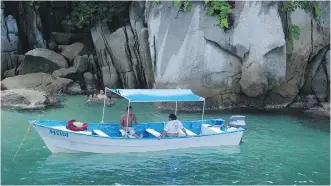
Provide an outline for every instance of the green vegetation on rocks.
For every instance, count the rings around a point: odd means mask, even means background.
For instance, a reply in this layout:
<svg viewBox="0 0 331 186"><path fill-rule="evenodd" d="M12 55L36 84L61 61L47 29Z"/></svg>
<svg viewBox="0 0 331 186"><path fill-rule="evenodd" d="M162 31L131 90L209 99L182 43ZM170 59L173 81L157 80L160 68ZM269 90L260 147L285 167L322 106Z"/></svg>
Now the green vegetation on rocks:
<svg viewBox="0 0 331 186"><path fill-rule="evenodd" d="M191 0L172 0L173 5L178 9L184 12L186 12L190 10L191 6Z"/></svg>
<svg viewBox="0 0 331 186"><path fill-rule="evenodd" d="M232 8L231 4L227 1L218 1L204 0L205 5L207 9L206 10L206 15L211 16L217 16L217 18L216 25L226 30L230 28L229 19L232 12ZM191 0L172 0L172 2L175 8L179 9L181 11L186 12L190 10L191 8Z"/></svg>
<svg viewBox="0 0 331 186"><path fill-rule="evenodd" d="M315 20L317 21L318 17L319 17L321 12L321 8L319 6L316 1L284 1L281 10L284 12L293 12L297 9L301 9L308 13L310 13ZM299 40L300 33L300 29L297 25L291 24L288 29L287 33L286 34L286 43L288 47L292 47L293 39L294 38L295 40Z"/></svg>
<svg viewBox="0 0 331 186"><path fill-rule="evenodd" d="M216 1L204 0L206 7L207 5L207 10L206 14L210 16L217 16L217 19L216 24L224 29L229 29L229 19L230 15L232 12L232 7L229 3L228 1Z"/></svg>
<svg viewBox="0 0 331 186"><path fill-rule="evenodd" d="M29 3L29 7L30 5L33 9L34 7L34 10L38 10L40 6L40 1L30 1Z"/></svg>
<svg viewBox="0 0 331 186"><path fill-rule="evenodd" d="M66 19L62 22L64 23L72 26L78 28L88 27L93 26L96 22L101 21L105 21L107 22L112 20L113 16L114 16L124 11L127 7L128 2L122 1L76 1L72 1L71 6L72 10L70 14L66 16Z"/></svg>

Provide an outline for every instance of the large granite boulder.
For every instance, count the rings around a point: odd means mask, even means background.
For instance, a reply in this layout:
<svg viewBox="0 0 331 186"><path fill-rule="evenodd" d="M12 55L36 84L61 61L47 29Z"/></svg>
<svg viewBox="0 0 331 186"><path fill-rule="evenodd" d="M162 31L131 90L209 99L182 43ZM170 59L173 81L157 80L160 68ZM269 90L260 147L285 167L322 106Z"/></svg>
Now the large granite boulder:
<svg viewBox="0 0 331 186"><path fill-rule="evenodd" d="M57 77L60 77L74 80L75 81L79 81L83 79L83 74L86 70L87 71L89 63L89 59L87 55L83 55L85 56L77 56L75 57L73 66L72 66L68 68L62 68L55 71L52 74Z"/></svg>
<svg viewBox="0 0 331 186"><path fill-rule="evenodd" d="M60 54L54 52L50 50L42 48L38 48L31 50L25 54L24 60L18 69L18 74L22 75L24 74L35 73L40 72L51 73L58 69L63 68L67 68L68 66L66 59Z"/></svg>
<svg viewBox="0 0 331 186"><path fill-rule="evenodd" d="M150 50L149 49L148 37L149 37L148 33L148 29L145 24L146 20L145 21L145 16L141 16L145 13L145 3L147 2L141 1L133 1L130 6L129 11L130 24L133 31L133 37L135 42L129 42L131 45L131 50L137 53L137 64L133 69L137 75L138 82L140 87L152 88L154 83L154 73ZM137 47L136 43L139 43L139 47Z"/></svg>
<svg viewBox="0 0 331 186"><path fill-rule="evenodd" d="M16 76L7 78L2 81L1 84L2 87L7 90L16 89L31 89L43 91L48 95L55 95L61 91L64 92L67 90L67 86L71 84L73 81L69 79L61 78L56 77L45 73L30 73L32 74L20 75Z"/></svg>
<svg viewBox="0 0 331 186"><path fill-rule="evenodd" d="M145 19L143 15L145 10L145 2L133 2L130 7L129 13L130 21L130 25L123 26L112 33L110 31L106 24L100 23L91 29L91 33L94 45L97 53L99 70L102 75L103 84L107 87L138 88L153 88L154 77L150 52L149 53L148 36L148 30L144 23Z"/></svg>
<svg viewBox="0 0 331 186"><path fill-rule="evenodd" d="M50 102L48 98L44 92L35 90L27 89L12 89L10 90L5 90L1 91L1 107L4 108L25 109L43 109L50 104Z"/></svg>
<svg viewBox="0 0 331 186"><path fill-rule="evenodd" d="M235 105L239 104L239 98L243 95L247 97L259 97L277 85L284 81L286 69L285 42L283 29L278 11L278 6L274 3L250 2L236 2L233 12L234 23L233 28L225 32L223 29L215 25L217 17L207 16L205 14L203 2L192 2L191 11L187 12L178 12L173 6L171 2L163 2L158 5L151 2L147 2L146 9L146 17L148 25L149 41L152 63L155 70L155 87L160 88L166 87L171 88L179 87L182 88L190 88L195 92L200 95L207 98L207 103L208 107L218 107Z"/></svg>
<svg viewBox="0 0 331 186"><path fill-rule="evenodd" d="M50 50L41 48L31 50L25 54L25 56L24 60L18 69L18 74L22 75L32 73L43 72L47 73L51 73L56 70L62 68L67 68L68 66L66 59L60 54L54 52Z"/></svg>
<svg viewBox="0 0 331 186"><path fill-rule="evenodd" d="M93 41L93 42L97 56L97 61L98 65L100 68L100 73L102 76L103 84L105 87L109 87L113 88L120 87L119 78L119 74L116 70L111 57L110 51L106 47L110 41L109 36L111 33L107 26L107 24L103 23L98 23L91 29L91 33Z"/></svg>
<svg viewBox="0 0 331 186"><path fill-rule="evenodd" d="M287 50L286 81L280 85L272 89L264 99L264 103L266 107L285 107L296 101L295 99L302 88L303 88L303 95L307 96L308 93L311 87L312 78L316 73L319 65L324 54L317 54L320 53L325 53L325 49L330 45L330 33L329 29L330 25L329 21L330 19L330 5L324 5L330 2L318 2L325 8L317 23L310 14L302 10L298 9L294 12L289 14L287 26L294 24L300 27L300 36L298 41L294 39L292 44ZM311 100L304 98L298 98L297 100ZM329 86L324 83L325 88L323 88L324 90ZM305 86L304 88L305 81L307 81Z"/></svg>
<svg viewBox="0 0 331 186"><path fill-rule="evenodd" d="M329 81L327 70L327 62L325 59L328 49L329 51L328 47L323 49L308 63L308 64L306 68L305 79L304 85L300 91L301 96L302 95L315 95L317 100L320 102L326 102L329 92L329 86L331 85L328 85Z"/></svg>

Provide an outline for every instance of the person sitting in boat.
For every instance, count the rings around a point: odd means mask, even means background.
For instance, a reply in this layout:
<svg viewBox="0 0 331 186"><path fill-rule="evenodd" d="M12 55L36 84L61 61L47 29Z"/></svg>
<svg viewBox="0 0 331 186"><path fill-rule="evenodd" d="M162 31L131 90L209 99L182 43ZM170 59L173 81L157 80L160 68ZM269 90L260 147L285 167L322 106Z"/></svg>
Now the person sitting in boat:
<svg viewBox="0 0 331 186"><path fill-rule="evenodd" d="M142 138L143 136L143 134L140 134L140 136L138 136L132 126L132 122L134 121L137 125L138 123L138 122L135 116L132 112L132 108L130 105L126 110L127 112L121 116L120 121L120 127L122 130L122 136L126 135L125 134L125 131L127 131L127 133L133 136ZM127 123L128 120L128 125ZM124 135L123 133L124 131Z"/></svg>
<svg viewBox="0 0 331 186"><path fill-rule="evenodd" d="M174 136L178 137L179 135L180 130L182 130L187 137L188 135L185 129L182 124L178 119L177 121L177 116L174 114L169 114L169 120L166 125L161 135L159 136L158 137L159 141L163 136L174 137Z"/></svg>
<svg viewBox="0 0 331 186"><path fill-rule="evenodd" d="M106 98L106 95L105 95L103 90L100 90L100 92L97 96L98 99L102 99Z"/></svg>

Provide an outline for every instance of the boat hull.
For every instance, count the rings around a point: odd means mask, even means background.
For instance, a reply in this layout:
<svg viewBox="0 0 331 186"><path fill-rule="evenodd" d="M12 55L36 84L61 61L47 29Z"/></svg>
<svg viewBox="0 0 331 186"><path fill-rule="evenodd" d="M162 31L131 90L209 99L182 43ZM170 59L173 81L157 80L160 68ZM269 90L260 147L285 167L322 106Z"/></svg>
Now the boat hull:
<svg viewBox="0 0 331 186"><path fill-rule="evenodd" d="M104 153L115 153L138 152L147 152L167 150L191 148L204 147L230 146L239 145L244 131L238 131L213 135L194 137L182 137L167 139L163 139L159 140L155 138L145 139L111 138L78 134L54 129L37 125L33 125L36 130L43 140L48 149L53 153L74 153L81 152Z"/></svg>

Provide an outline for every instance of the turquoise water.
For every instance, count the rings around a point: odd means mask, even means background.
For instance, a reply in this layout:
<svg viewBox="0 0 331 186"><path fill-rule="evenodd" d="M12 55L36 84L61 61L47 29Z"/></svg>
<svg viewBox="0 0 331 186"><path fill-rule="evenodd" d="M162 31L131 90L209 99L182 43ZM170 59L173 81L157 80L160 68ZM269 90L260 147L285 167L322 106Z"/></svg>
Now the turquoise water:
<svg viewBox="0 0 331 186"><path fill-rule="evenodd" d="M231 115L238 114L246 115L249 129L244 133L244 143L239 146L231 147L204 148L141 153L105 154L82 153L76 154L51 154L33 128L14 161L12 159L28 128L27 119L50 119L65 120L74 119L82 121L101 121L102 111L102 105L86 105L84 96L77 96L73 97L64 97L64 107L49 109L43 112L21 112L5 110L1 110L1 136L2 140L1 149L1 184L45 184L49 185L58 184L84 185L89 184L237 184L241 185L246 184L289 184L330 185L330 128L329 119L310 116L297 112L287 110L279 111L237 110L206 114L205 118L222 118L227 120ZM145 103L133 104L133 110L139 121L165 121L169 113L156 110L152 104ZM119 121L119 117L124 111L126 100L116 100L116 106L106 108L105 121ZM180 120L197 119L201 118L201 113L177 113Z"/></svg>

